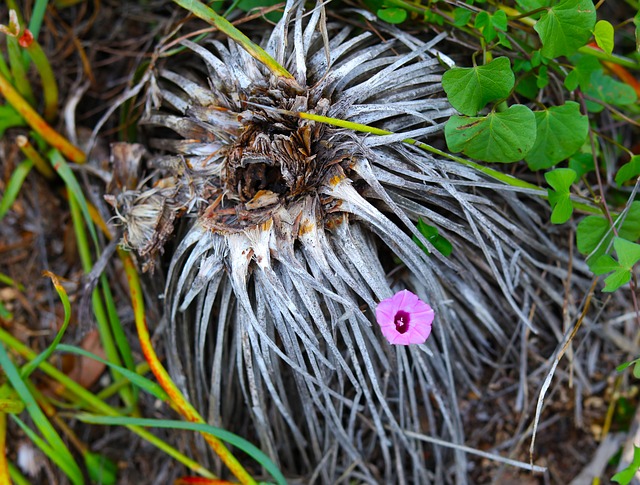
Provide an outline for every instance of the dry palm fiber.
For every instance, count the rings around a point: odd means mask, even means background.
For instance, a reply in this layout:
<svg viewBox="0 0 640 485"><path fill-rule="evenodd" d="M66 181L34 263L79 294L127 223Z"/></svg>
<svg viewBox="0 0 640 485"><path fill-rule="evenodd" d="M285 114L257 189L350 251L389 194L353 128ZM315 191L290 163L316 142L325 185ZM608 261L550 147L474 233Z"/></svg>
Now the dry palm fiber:
<svg viewBox="0 0 640 485"><path fill-rule="evenodd" d="M468 459L463 452L426 444L406 434L405 430L461 444L466 440L458 407L459 396L474 386L484 369L501 363L518 367L519 357L509 342L526 328L543 333L561 327L552 311L530 312L535 303L561 306L569 254L540 231L538 194L491 180L471 168L438 158L400 141L406 138L428 139L439 132L452 111L439 85L443 70L436 47L441 37L425 42L395 29L381 27L389 41L327 20L322 4L307 12L301 2L289 1L282 19L260 45L295 76L297 84L278 79L234 42L212 37L197 44L184 41L191 54L159 66L148 97L154 106L146 120L152 154L147 182L112 199L125 226L125 240L151 267L161 252L170 263L165 294L169 365L174 378L209 421L255 441L292 478L304 483L465 483ZM437 311L432 336L424 345L392 346L383 337L373 318L377 302L407 287ZM367 135L295 117L282 110L309 112L374 126L399 134L385 137ZM414 228L420 217L454 245L452 254L445 258ZM411 238L415 236L429 249L429 255ZM575 287L589 286L576 276Z"/></svg>

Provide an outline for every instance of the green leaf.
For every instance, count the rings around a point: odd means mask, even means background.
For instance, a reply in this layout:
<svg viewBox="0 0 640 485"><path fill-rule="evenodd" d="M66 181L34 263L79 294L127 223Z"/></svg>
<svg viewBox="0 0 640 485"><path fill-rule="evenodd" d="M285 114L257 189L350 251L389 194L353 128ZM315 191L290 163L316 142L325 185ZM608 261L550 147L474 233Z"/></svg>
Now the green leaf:
<svg viewBox="0 0 640 485"><path fill-rule="evenodd" d="M385 8L377 10L377 16L382 20L388 23L393 24L399 24L405 21L407 17L407 11L401 8L391 7L393 8Z"/></svg>
<svg viewBox="0 0 640 485"><path fill-rule="evenodd" d="M640 259L640 245L619 237L615 237L613 244L619 260L615 261L611 256L605 254L596 259L594 263L590 265L591 270L598 275L605 274L612 271L614 272L605 279L605 286L602 292L613 292L630 281L633 267Z"/></svg>
<svg viewBox="0 0 640 485"><path fill-rule="evenodd" d="M549 58L554 58L573 54L589 40L596 21L596 12L592 0L562 0L544 12L534 27L540 37L542 44L542 54Z"/></svg>
<svg viewBox="0 0 640 485"><path fill-rule="evenodd" d="M508 26L508 19L506 13L502 10L497 10L491 18L491 22L494 28L499 31L506 31Z"/></svg>
<svg viewBox="0 0 640 485"><path fill-rule="evenodd" d="M612 55L614 44L614 29L611 23L605 20L599 20L596 24L593 32L597 45L605 52Z"/></svg>
<svg viewBox="0 0 640 485"><path fill-rule="evenodd" d="M602 72L603 70L602 66L598 60L595 57L587 55L578 54L570 57L575 66L565 79L564 84L569 91L573 91L579 86L586 91L591 85L591 77L594 72L598 71Z"/></svg>
<svg viewBox="0 0 640 485"><path fill-rule="evenodd" d="M454 116L450 118L445 126L445 134L447 145L452 152L462 152L466 155L481 161L506 163L513 162L523 159L535 143L536 129L535 116L530 109L522 105L514 105L502 112L494 112L484 117L468 117Z"/></svg>
<svg viewBox="0 0 640 485"><path fill-rule="evenodd" d="M538 89L542 89L546 87L548 85L549 81L548 70L547 66L544 66L544 65L539 67L538 74L536 77L536 86Z"/></svg>
<svg viewBox="0 0 640 485"><path fill-rule="evenodd" d="M536 98L539 92L539 89L537 85L537 78L533 72L529 72L521 77L519 77L515 90L519 94L527 98L532 100Z"/></svg>
<svg viewBox="0 0 640 485"><path fill-rule="evenodd" d="M640 244L632 242L620 237L616 237L614 240L614 248L617 254L620 265L624 268L631 270L636 263L640 260Z"/></svg>
<svg viewBox="0 0 640 485"><path fill-rule="evenodd" d="M598 216L586 216L578 225L576 234L577 242L577 247L580 253L586 255L594 251L609 229L609 223L605 218ZM603 253L608 244L606 242L601 245L604 247Z"/></svg>
<svg viewBox="0 0 640 485"><path fill-rule="evenodd" d="M633 178L637 177L640 173L640 155L634 155L629 162L623 165L618 171L615 177L616 184L621 185Z"/></svg>
<svg viewBox="0 0 640 485"><path fill-rule="evenodd" d="M421 219L419 219L416 227L421 234L445 257L449 257L452 252L453 248L452 244L447 239L440 235L439 235L437 227L431 226L427 224ZM411 238L427 255L431 255L429 251L415 235Z"/></svg>
<svg viewBox="0 0 640 485"><path fill-rule="evenodd" d="M629 208L622 224L617 224L619 217L615 218L616 225L618 228L618 233L620 237L632 241L640 240L640 201L634 201Z"/></svg>
<svg viewBox="0 0 640 485"><path fill-rule="evenodd" d="M15 201L26 178L33 166L33 162L30 160L25 160L18 165L11 176L11 177L5 188L5 191L0 202L0 221L1 221Z"/></svg>
<svg viewBox="0 0 640 485"><path fill-rule="evenodd" d="M469 116L473 116L488 103L492 101L504 99L509 96L515 82L515 77L510 67L510 60L506 57L499 57L485 65L471 68L453 68L443 74L442 85L452 106L461 113Z"/></svg>
<svg viewBox="0 0 640 485"><path fill-rule="evenodd" d="M117 477L118 467L116 463L105 456L101 454L90 452L85 452L84 455L85 463L90 478L94 482L104 485L114 485L117 481Z"/></svg>
<svg viewBox="0 0 640 485"><path fill-rule="evenodd" d="M246 453L267 470L279 485L286 485L286 480L280 471L272 461L257 447L245 439L225 430L203 423L197 423L172 420L147 419L143 418L133 418L121 416L103 416L87 414L82 413L75 416L78 420L89 423L106 425L127 426L136 426L171 429L182 429L207 433L230 444Z"/></svg>
<svg viewBox="0 0 640 485"><path fill-rule="evenodd" d="M550 204L553 210L551 220L552 224L562 224L568 221L572 214L573 210L573 205L570 198L570 187L576 178L576 174L573 170L566 168L561 168L545 173L545 178L549 184L553 189L548 189L548 195Z"/></svg>
<svg viewBox="0 0 640 485"><path fill-rule="evenodd" d="M606 103L618 106L624 106L632 104L636 102L637 96L634 89L627 84L616 80L600 71L596 71L591 74L590 85L584 92L589 95ZM588 101L589 110L592 112L600 112L604 107Z"/></svg>
<svg viewBox="0 0 640 485"><path fill-rule="evenodd" d="M565 105L551 107L534 113L537 127L537 133L535 143L525 159L530 169L537 170L548 168L567 158L579 150L584 143L588 133L588 117L580 113L580 107L578 103L569 100Z"/></svg>
<svg viewBox="0 0 640 485"><path fill-rule="evenodd" d="M21 115L16 112L10 104L6 104L4 105L0 105L0 137L2 137L7 129L14 127L22 126L26 126L26 122L24 120Z"/></svg>
<svg viewBox="0 0 640 485"><path fill-rule="evenodd" d="M593 155L590 153L575 153L569 160L569 168L573 169L577 173L577 177L580 178L584 175L594 170L594 164Z"/></svg>
<svg viewBox="0 0 640 485"><path fill-rule="evenodd" d="M602 291L605 292L611 292L615 291L626 284L631 280L631 271L623 268L619 268L604 280L605 286Z"/></svg>
<svg viewBox="0 0 640 485"><path fill-rule="evenodd" d="M614 258L609 255L605 254L596 259L595 262L590 265L590 268L593 273L597 275L601 275L609 273L618 269L620 269L620 265Z"/></svg>
<svg viewBox="0 0 640 485"><path fill-rule="evenodd" d="M499 44L511 50L512 46L512 45L505 33L501 32L498 32L497 34L499 42Z"/></svg>
<svg viewBox="0 0 640 485"><path fill-rule="evenodd" d="M618 372L622 372L628 368L629 367L635 364L640 361L640 359L634 359L634 360L627 362L624 363L616 367L616 371Z"/></svg>
<svg viewBox="0 0 640 485"><path fill-rule="evenodd" d="M454 25L458 27L462 27L467 25L471 19L472 15L472 11L465 8L457 8L453 10Z"/></svg>
<svg viewBox="0 0 640 485"><path fill-rule="evenodd" d="M480 30L485 40L489 42L496 38L497 34L494 28L493 24L491 20L491 15L487 12L483 10L478 13L476 17L474 25L476 29Z"/></svg>
<svg viewBox="0 0 640 485"><path fill-rule="evenodd" d="M578 224L576 236L578 249L581 254L591 254L606 236L606 240L600 245L600 249L593 255L591 259L595 259L605 252L613 236L613 232L609 230L609 223L604 217L598 216L588 216ZM619 223L620 215L614 220L619 236L630 241L637 241L640 237L640 201L634 201L629 208L622 224Z"/></svg>

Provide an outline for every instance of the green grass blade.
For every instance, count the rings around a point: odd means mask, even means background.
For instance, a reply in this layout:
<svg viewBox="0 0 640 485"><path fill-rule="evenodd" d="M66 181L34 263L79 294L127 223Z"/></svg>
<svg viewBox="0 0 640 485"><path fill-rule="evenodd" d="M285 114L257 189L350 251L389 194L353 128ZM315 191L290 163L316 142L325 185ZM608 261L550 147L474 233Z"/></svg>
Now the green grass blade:
<svg viewBox="0 0 640 485"><path fill-rule="evenodd" d="M32 442L62 470L70 477L66 463L60 459L60 455L54 447L50 445L15 415L11 415L12 418L20 427ZM78 483L83 484L84 482L81 474L78 481L72 480L73 484Z"/></svg>
<svg viewBox="0 0 640 485"><path fill-rule="evenodd" d="M124 367L117 365L81 348L74 346L64 344L60 344L57 349L58 352L63 352L75 354L90 358L108 366L111 368L116 370L130 381L146 391L155 397L165 402L169 402L168 396L160 385Z"/></svg>
<svg viewBox="0 0 640 485"><path fill-rule="evenodd" d="M0 221L5 216L8 210L15 201L19 193L23 183L33 166L33 162L26 160L19 164L14 171L8 183L4 194L0 203Z"/></svg>
<svg viewBox="0 0 640 485"><path fill-rule="evenodd" d="M2 273L0 273L0 283L2 283L6 285L14 287L23 292L25 291L25 286L17 282L13 279L6 275Z"/></svg>
<svg viewBox="0 0 640 485"><path fill-rule="evenodd" d="M130 371L135 373L135 363L129 342L122 326L108 281L105 275L101 275L101 283L104 299L112 333L118 350L126 368Z"/></svg>
<svg viewBox="0 0 640 485"><path fill-rule="evenodd" d="M9 82L13 84L13 78L10 72L9 68L3 55L0 55L0 72Z"/></svg>
<svg viewBox="0 0 640 485"><path fill-rule="evenodd" d="M85 229L86 225L95 233L95 229L88 213L88 207L85 200L84 206L87 210L87 214L85 214L74 193L69 192L69 204L79 252L83 268L86 273L90 272L93 264ZM94 314L96 320L102 343L107 359L117 365L122 364L114 338L109 320L103 302L97 289L94 289L92 296L92 303ZM125 403L130 407L134 407L136 401L131 388L127 387L120 390L120 395ZM111 371L114 381L119 380L120 376L117 372ZM101 277L102 281L106 282L105 277ZM71 180L75 181L75 177Z"/></svg>
<svg viewBox="0 0 640 485"><path fill-rule="evenodd" d="M48 347L33 360L24 366L21 371L21 375L23 379L27 379L32 372L39 366L41 362L47 360L56 349L62 338L69 324L71 316L71 306L66 292L60 283L57 277L52 273L46 271L46 275L50 277L62 303L64 311L64 318L63 323L54 340Z"/></svg>
<svg viewBox="0 0 640 485"><path fill-rule="evenodd" d="M10 477L14 485L31 485L30 483L13 463L9 462L8 465Z"/></svg>
<svg viewBox="0 0 640 485"><path fill-rule="evenodd" d="M222 16L218 14L212 9L198 0L172 0L176 3L208 23L215 26L224 34L238 43L253 57L264 64L274 75L289 79L295 82L294 77L283 67L278 63L265 51L260 47L254 43L244 34Z"/></svg>
<svg viewBox="0 0 640 485"><path fill-rule="evenodd" d="M9 356L4 346L0 344L0 366L14 389L24 403L28 412L36 425L48 443L56 452L56 462L74 484L84 484L82 472L74 460L71 454L54 428L38 405L25 382L22 379L18 370Z"/></svg>
<svg viewBox="0 0 640 485"><path fill-rule="evenodd" d="M23 52L18 43L18 38L11 36L7 36L7 48L11 73L14 81L14 85L16 89L22 96L32 107L36 106L35 96L32 89L26 73L26 67L23 56Z"/></svg>
<svg viewBox="0 0 640 485"><path fill-rule="evenodd" d="M43 362L39 367L44 373L64 386L69 392L77 397L78 401L85 404L85 408L111 416L119 416L119 412L71 379L48 362ZM207 478L215 478L215 475L168 444L139 426L126 426L136 434L195 472ZM34 352L6 331L0 327L0 341L6 344L27 360L32 360L37 356ZM1 344L0 349L4 352L4 348ZM2 360L0 360L0 366L3 366Z"/></svg>
<svg viewBox="0 0 640 485"><path fill-rule="evenodd" d="M33 36L37 39L41 26L42 25L48 2L48 0L36 0L33 8L31 18L29 24L29 29Z"/></svg>
<svg viewBox="0 0 640 485"><path fill-rule="evenodd" d="M48 152L48 156L55 171L60 175L69 191L76 199L86 223L86 224L97 251L99 247L97 235L95 228L92 222L90 212L83 192L73 172L64 158L58 150L53 149Z"/></svg>
<svg viewBox="0 0 640 485"><path fill-rule="evenodd" d="M94 424L113 425L132 425L148 427L190 430L210 434L230 444L246 453L267 470L279 485L286 485L286 479L275 465L263 452L250 442L228 431L202 423L197 423L173 420L160 420L140 418L99 416L87 414L80 414L75 417L81 421Z"/></svg>

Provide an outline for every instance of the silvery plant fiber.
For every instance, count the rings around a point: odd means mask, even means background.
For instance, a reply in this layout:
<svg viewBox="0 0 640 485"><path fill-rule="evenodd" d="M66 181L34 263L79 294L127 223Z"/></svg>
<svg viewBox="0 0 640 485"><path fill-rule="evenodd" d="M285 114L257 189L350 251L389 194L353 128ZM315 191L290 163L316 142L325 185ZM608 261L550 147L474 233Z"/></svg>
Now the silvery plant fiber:
<svg viewBox="0 0 640 485"><path fill-rule="evenodd" d="M541 233L539 194L495 181L468 167L401 142L408 137L437 143L443 124L453 113L439 84L449 58L437 52L443 36L420 40L390 26L377 25L381 37L329 19L322 5L306 10L300 1L289 1L282 19L259 44L295 77L295 82L277 77L233 41L215 35L199 42L182 41L188 51L157 66L149 91L147 179L136 188L111 197L124 228L124 243L136 251L144 264L166 274L165 307L169 363L172 376L210 424L235 432L259 445L293 483L466 483L470 457L460 449L466 438L458 400L477 387L481 374L498 365L520 366L515 339L559 325L550 308L563 302L562 280L569 256ZM376 303L403 289L411 290L436 310L432 335L424 345L390 345L375 322ZM299 111L378 127L395 134L376 136L294 116ZM434 227L454 246L447 258L415 229L419 219ZM534 303L544 303L546 310L531 312ZM194 447L203 461L205 449Z"/></svg>

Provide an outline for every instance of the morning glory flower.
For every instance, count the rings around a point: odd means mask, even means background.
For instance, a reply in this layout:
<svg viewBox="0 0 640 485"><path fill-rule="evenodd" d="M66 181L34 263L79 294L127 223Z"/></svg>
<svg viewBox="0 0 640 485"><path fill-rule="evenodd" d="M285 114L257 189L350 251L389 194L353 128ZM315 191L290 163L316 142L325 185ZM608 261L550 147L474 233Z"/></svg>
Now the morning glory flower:
<svg viewBox="0 0 640 485"><path fill-rule="evenodd" d="M400 345L421 344L425 342L429 336L434 318L434 310L426 303L420 300L418 296L406 289L396 293L393 297L381 301L376 308L376 317L383 334L391 344Z"/></svg>

